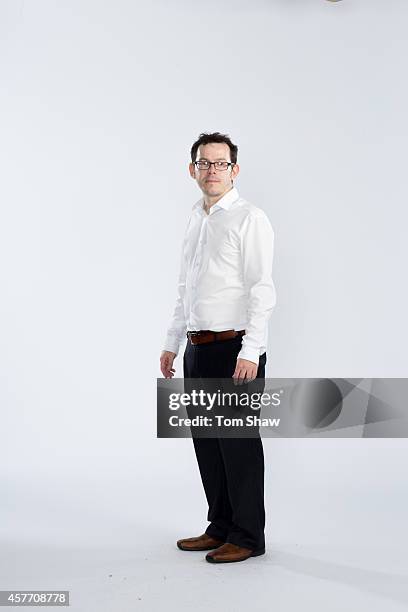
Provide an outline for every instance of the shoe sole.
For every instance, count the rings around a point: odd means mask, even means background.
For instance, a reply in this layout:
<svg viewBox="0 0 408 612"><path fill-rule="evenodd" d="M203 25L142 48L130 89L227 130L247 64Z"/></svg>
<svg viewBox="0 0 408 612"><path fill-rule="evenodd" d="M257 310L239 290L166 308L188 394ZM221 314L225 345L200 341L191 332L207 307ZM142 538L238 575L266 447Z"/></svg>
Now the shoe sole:
<svg viewBox="0 0 408 612"><path fill-rule="evenodd" d="M207 555L205 558L208 562L213 563L233 563L237 562L244 561L251 557L255 557L263 555L267 551L263 548L253 552L249 557L245 557L241 559L229 560L219 560L215 559L212 557Z"/></svg>

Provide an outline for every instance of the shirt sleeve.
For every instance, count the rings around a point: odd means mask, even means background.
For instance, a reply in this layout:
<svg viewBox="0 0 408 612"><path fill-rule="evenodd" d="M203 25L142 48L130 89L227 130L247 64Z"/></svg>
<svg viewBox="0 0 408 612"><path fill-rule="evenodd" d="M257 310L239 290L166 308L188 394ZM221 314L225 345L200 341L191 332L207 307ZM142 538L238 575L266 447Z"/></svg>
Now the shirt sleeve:
<svg viewBox="0 0 408 612"><path fill-rule="evenodd" d="M177 356L181 344L185 338L187 329L186 322L184 304L184 299L186 288L186 272L185 245L190 222L189 220L185 234L182 246L177 291L177 297L175 306L169 328L168 328L163 350L174 352Z"/></svg>
<svg viewBox="0 0 408 612"><path fill-rule="evenodd" d="M244 282L246 289L248 302L247 309L247 326L238 357L259 364L260 348L266 345L267 328L268 322L276 302L276 293L272 277L273 252L274 248L274 234L273 229L266 215L262 210L258 210L250 214L247 219L241 235L241 246Z"/></svg>

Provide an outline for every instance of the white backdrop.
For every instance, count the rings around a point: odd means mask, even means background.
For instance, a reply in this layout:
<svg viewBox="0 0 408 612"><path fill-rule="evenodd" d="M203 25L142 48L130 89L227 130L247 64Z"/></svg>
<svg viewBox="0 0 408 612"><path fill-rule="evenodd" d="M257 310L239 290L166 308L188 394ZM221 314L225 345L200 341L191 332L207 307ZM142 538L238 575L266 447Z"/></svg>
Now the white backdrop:
<svg viewBox="0 0 408 612"><path fill-rule="evenodd" d="M155 377L160 376L159 356L175 299L181 241L191 205L201 196L187 172L190 145L202 131L226 131L239 146L240 175L235 183L241 195L266 211L275 230L274 277L278 300L270 325L267 376L405 377L407 366L406 205L407 88L406 75L408 5L402 0L345 0L335 3L317 0L138 1L0 1L0 131L1 383L2 431L0 472L3 491L0 530L4 550L27 550L13 569L5 556L6 588L63 588L39 572L35 577L27 546L118 546L144 556L154 540L156 562L163 545L171 565L175 539L201 532L206 525L204 497L190 440L155 439ZM405 530L407 441L403 440L275 440L265 440L268 534L271 549L335 544L346 554L352 544L366 550L381 544L388 566L403 571L405 550L399 552ZM407 604L408 593L385 586L385 596ZM319 609L316 586L299 593ZM281 609L294 609L288 593L281 595ZM184 603L176 588L171 604ZM175 374L182 377L182 362L178 357ZM367 591L380 581L369 576ZM355 597L356 609L368 603ZM82 602L92 590L82 589Z"/></svg>

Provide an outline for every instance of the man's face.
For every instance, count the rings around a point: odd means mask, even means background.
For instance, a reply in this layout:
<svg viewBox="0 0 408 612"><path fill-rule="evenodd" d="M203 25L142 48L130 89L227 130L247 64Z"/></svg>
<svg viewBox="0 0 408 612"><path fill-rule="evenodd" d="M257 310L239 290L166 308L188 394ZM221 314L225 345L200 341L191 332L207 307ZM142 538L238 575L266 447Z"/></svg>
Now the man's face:
<svg viewBox="0 0 408 612"><path fill-rule="evenodd" d="M227 170L216 170L214 164L207 170L200 170L191 162L189 166L190 175L196 180L203 194L212 197L220 197L232 187L232 181L237 175L239 171L238 163L234 167L229 166ZM225 143L210 143L205 145L201 145L197 152L196 161L203 160L207 160L211 162L220 161L231 161L229 146Z"/></svg>

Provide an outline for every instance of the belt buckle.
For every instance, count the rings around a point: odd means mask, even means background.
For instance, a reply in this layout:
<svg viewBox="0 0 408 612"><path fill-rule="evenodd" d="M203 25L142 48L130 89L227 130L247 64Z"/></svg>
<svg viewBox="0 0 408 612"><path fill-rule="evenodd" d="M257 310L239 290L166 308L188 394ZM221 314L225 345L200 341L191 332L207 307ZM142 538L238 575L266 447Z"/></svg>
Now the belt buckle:
<svg viewBox="0 0 408 612"><path fill-rule="evenodd" d="M200 336L200 332L198 331L190 331L189 333L188 331L188 336L191 342L194 344L195 338L199 337Z"/></svg>
<svg viewBox="0 0 408 612"><path fill-rule="evenodd" d="M190 331L189 333L188 331L189 339L192 345L196 345L197 344L196 337L197 339L200 335L200 332L198 331Z"/></svg>

